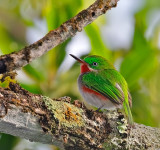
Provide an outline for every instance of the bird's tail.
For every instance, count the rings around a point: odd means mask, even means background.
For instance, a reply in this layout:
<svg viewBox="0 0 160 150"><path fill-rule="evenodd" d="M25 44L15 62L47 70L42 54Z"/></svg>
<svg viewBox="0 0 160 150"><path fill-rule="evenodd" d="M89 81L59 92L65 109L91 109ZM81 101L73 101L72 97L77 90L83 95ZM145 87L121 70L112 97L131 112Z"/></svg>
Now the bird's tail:
<svg viewBox="0 0 160 150"><path fill-rule="evenodd" d="M123 103L124 110L127 116L129 124L132 126L133 124L133 119L130 107L129 106L129 102L128 104L125 100Z"/></svg>

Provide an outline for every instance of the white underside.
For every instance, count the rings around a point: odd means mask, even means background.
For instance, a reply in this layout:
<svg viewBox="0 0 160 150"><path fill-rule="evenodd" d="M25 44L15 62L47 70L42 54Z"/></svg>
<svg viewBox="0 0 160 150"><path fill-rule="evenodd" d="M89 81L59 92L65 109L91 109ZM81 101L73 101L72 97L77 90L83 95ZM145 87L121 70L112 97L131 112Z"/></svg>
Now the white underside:
<svg viewBox="0 0 160 150"><path fill-rule="evenodd" d="M113 110L118 108L122 108L122 105L117 105L113 103L111 102L113 101L111 101L106 98L106 100L103 100L98 96L94 94L86 92L83 92L81 83L78 82L79 88L79 90L82 96L87 103L93 106L98 108L102 107L101 109Z"/></svg>

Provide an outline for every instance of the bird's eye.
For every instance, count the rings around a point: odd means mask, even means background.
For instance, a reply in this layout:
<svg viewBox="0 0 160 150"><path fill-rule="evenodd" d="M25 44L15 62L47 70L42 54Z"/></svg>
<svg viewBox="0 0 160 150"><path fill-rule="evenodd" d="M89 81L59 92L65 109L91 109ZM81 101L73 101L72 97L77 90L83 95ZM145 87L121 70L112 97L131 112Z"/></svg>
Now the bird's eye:
<svg viewBox="0 0 160 150"><path fill-rule="evenodd" d="M91 65L96 66L99 64L97 62L92 62L94 63Z"/></svg>

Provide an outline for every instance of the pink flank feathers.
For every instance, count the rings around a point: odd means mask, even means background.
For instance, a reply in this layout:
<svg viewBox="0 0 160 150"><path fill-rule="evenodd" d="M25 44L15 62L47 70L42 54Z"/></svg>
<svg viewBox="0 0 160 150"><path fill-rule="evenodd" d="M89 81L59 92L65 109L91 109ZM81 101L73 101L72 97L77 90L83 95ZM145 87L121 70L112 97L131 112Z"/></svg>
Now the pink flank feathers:
<svg viewBox="0 0 160 150"><path fill-rule="evenodd" d="M103 101L108 100L106 97L99 93L93 90L86 87L87 86L82 86L83 93L84 92L85 92L96 96L100 98L98 99L105 100Z"/></svg>

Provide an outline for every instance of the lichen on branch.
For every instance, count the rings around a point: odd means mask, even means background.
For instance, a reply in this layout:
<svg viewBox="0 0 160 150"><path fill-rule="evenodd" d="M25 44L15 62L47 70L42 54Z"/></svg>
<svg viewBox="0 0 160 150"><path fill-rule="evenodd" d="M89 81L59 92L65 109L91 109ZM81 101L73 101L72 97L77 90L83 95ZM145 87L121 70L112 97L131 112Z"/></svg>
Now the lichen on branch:
<svg viewBox="0 0 160 150"><path fill-rule="evenodd" d="M141 149L160 149L160 129L149 127L135 123L134 129L129 127L127 121L122 113L117 111L107 111L104 113L87 109L82 103L77 100L71 103L69 97L64 97L56 99L52 99L45 96L33 94L22 88L19 85L14 79L14 75L12 74L4 74L0 80L0 132L9 134L34 141L44 143L57 145L62 149L70 150L70 149L85 150L108 149ZM108 10L117 5L117 0L96 0L93 4L86 9L82 11L74 17L64 23L56 29L51 31L41 39L17 52L6 55L0 56L0 73L4 73L23 67L35 59L56 46L60 44L80 31L87 25L94 21L98 17L103 14Z"/></svg>
<svg viewBox="0 0 160 150"><path fill-rule="evenodd" d="M85 150L100 149L153 149L160 148L160 129L153 128L142 125L136 124L134 128L129 128L127 121L124 116L121 112L115 111L98 112L91 110L87 109L81 102L77 100L71 103L71 99L67 96L55 99L52 99L48 97L31 93L20 87L18 83L13 82L10 79L7 87L0 87L0 132L6 133L33 141L57 145L63 149L74 149L75 147L80 150L85 149ZM5 78L9 78L5 74L4 82L5 82Z"/></svg>

